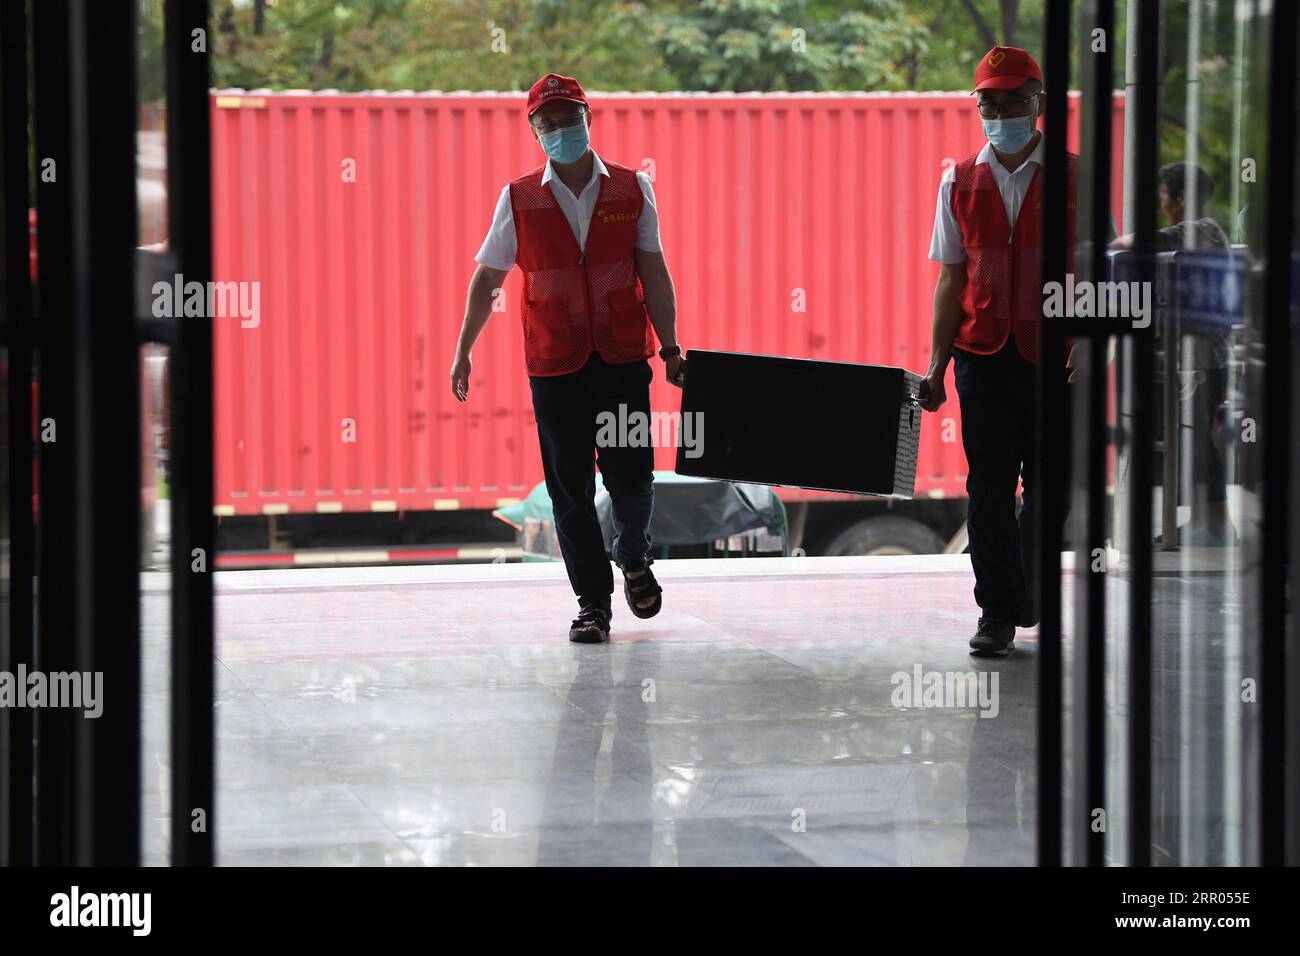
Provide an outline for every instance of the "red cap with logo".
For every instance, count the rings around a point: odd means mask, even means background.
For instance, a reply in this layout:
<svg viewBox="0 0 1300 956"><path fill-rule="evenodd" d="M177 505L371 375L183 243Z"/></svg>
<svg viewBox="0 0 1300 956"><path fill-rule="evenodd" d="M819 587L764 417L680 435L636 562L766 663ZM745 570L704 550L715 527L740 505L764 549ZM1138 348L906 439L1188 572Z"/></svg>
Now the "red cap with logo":
<svg viewBox="0 0 1300 956"><path fill-rule="evenodd" d="M542 106L553 100L566 100L589 106L584 91L576 79L555 73L549 73L535 82L529 91L527 110L530 117Z"/></svg>
<svg viewBox="0 0 1300 956"><path fill-rule="evenodd" d="M1026 50L1020 48L996 46L980 60L975 73L975 87L972 92L988 89L1007 90L1016 89L1030 79L1041 81L1041 72L1038 64Z"/></svg>

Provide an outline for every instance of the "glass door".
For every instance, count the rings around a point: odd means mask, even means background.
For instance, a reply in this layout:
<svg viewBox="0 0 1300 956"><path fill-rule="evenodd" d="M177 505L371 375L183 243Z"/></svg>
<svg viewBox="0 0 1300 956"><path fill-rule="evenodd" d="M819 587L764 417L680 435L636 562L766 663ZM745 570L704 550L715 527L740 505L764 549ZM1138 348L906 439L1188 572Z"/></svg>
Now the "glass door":
<svg viewBox="0 0 1300 956"><path fill-rule="evenodd" d="M1296 15L1293 6L1219 0L1089 0L1076 9L1077 64L1084 101L1078 184L1078 242L1071 268L1077 313L1060 327L1075 352L1063 511L1059 634L1043 633L1061 654L1061 684L1043 699L1061 706L1060 814L1043 824L1060 838L1061 862L1091 865L1236 866L1295 860L1295 831L1283 829L1297 789L1284 761L1288 724L1294 746L1296 705L1286 700L1287 673L1295 674L1296 642L1289 604L1291 418L1295 304L1295 208ZM1124 140L1113 144L1104 117L1115 96L1125 111ZM1108 223L1114 182L1124 185L1120 220ZM1099 51L1098 38L1116 38L1122 60Z"/></svg>

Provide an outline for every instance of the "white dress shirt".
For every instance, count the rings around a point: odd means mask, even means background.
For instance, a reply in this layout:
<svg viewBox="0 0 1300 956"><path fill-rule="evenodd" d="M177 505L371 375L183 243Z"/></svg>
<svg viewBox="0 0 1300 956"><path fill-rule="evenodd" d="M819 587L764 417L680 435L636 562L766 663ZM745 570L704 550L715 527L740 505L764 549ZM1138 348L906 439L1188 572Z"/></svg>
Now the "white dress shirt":
<svg viewBox="0 0 1300 956"><path fill-rule="evenodd" d="M1022 164L1014 172L1008 171L996 157L990 143L986 143L977 156L975 164L988 163L1003 201L1009 223L1014 227L1022 205L1037 168L1043 164L1044 137L1039 135L1038 143ZM940 183L932 238L928 258L950 264L961 262L967 258L964 248L962 234L952 210L952 191L955 178L955 165L945 170Z"/></svg>
<svg viewBox="0 0 1300 956"><path fill-rule="evenodd" d="M579 196L575 196L554 171L552 164L548 158L541 180L543 185L550 183L552 192L572 230L581 250L585 252L586 242L591 220L600 190L600 177L609 175L608 170L598 155L592 150L594 162L591 178ZM515 265L517 253L517 235L514 223L508 183L500 194L489 231L475 259L483 266L507 272ZM635 248L656 253L662 249L654 194L649 178L644 172L637 171L636 177L645 200L637 225Z"/></svg>

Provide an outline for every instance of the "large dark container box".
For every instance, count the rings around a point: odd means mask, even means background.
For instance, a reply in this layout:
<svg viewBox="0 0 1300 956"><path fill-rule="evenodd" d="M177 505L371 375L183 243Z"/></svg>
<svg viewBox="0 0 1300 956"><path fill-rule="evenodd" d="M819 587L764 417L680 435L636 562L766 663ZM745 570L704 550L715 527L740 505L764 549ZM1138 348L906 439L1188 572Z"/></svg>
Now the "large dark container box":
<svg viewBox="0 0 1300 956"><path fill-rule="evenodd" d="M684 443L677 448L676 472L683 475L903 498L913 496L921 414L916 398L921 377L902 368L692 349L687 356L687 376L682 395L683 432L688 413L698 425L696 458Z"/></svg>

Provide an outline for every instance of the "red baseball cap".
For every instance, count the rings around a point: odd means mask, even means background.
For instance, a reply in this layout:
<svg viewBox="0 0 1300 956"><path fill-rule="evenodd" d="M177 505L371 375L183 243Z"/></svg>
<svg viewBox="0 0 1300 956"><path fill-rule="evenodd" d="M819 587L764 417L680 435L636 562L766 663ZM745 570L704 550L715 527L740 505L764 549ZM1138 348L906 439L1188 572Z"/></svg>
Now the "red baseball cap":
<svg viewBox="0 0 1300 956"><path fill-rule="evenodd" d="M1026 50L1020 48L996 46L980 60L975 73L975 86L973 92L988 89L1009 90L1017 88L1030 79L1041 81L1041 72L1038 64Z"/></svg>
<svg viewBox="0 0 1300 956"><path fill-rule="evenodd" d="M589 106L584 91L576 79L555 73L549 73L536 81L530 89L528 98L527 109L530 118L539 108L552 100L566 100Z"/></svg>

